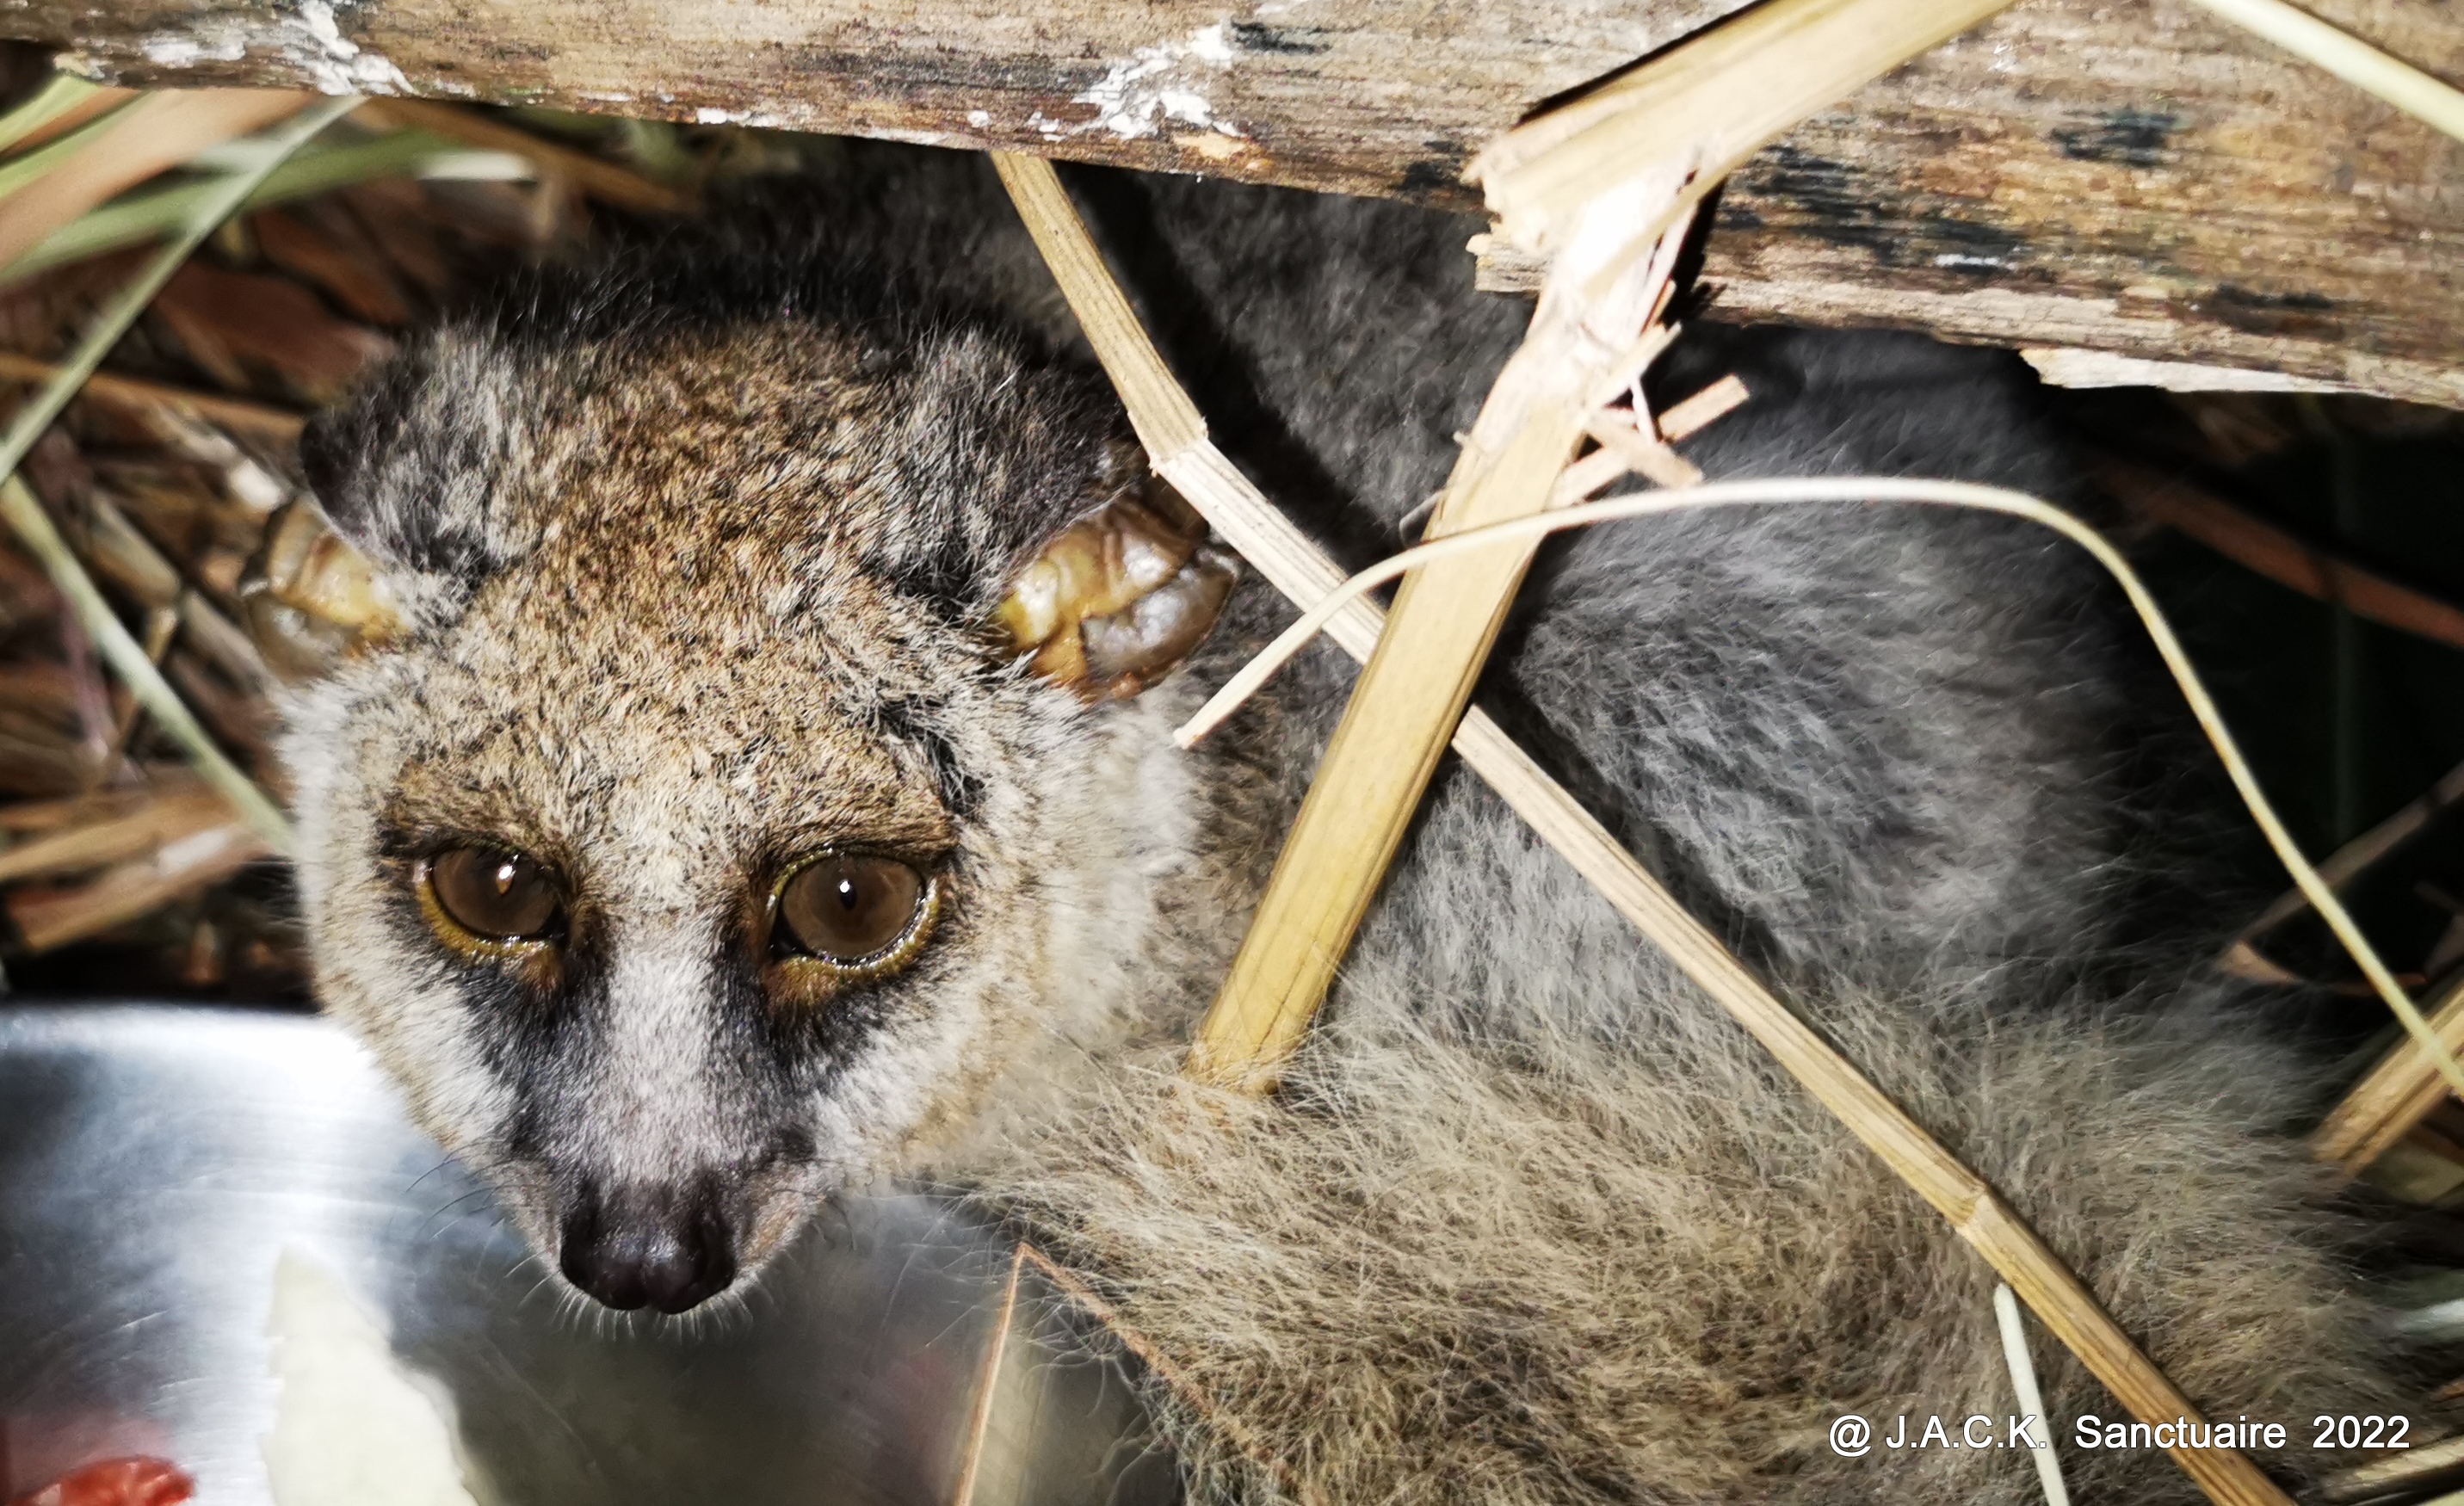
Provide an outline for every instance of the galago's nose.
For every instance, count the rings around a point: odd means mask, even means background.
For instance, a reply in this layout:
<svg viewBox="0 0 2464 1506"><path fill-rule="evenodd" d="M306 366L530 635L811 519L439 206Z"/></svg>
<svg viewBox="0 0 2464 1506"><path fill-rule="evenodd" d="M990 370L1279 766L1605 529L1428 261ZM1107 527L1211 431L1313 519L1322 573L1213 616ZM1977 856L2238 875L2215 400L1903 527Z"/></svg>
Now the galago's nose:
<svg viewBox="0 0 2464 1506"><path fill-rule="evenodd" d="M575 1286L611 1308L629 1310L649 1305L668 1314L683 1313L729 1287L738 1271L735 1234L713 1190L705 1184L688 1188L658 1187L585 1188L566 1211L561 1229L560 1268Z"/></svg>

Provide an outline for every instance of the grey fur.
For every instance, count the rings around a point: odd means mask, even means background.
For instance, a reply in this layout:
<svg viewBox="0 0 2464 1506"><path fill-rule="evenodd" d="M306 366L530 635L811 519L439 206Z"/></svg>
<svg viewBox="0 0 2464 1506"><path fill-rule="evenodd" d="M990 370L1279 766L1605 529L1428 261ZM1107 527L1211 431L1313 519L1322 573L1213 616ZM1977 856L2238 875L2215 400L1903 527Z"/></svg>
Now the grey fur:
<svg viewBox="0 0 2464 1506"><path fill-rule="evenodd" d="M824 1195L891 1173L963 1186L1080 1268L1199 1386L1211 1415L1167 1404L1203 1489L1276 1491L1223 1437L1253 1438L1328 1501L2016 1501L2034 1489L2016 1453L1961 1451L1842 1461L1822 1444L1834 1414L2007 1412L1982 1264L1473 781L1442 775L1281 1103L1197 1110L1170 1071L1232 948L1350 679L1347 663L1315 649L1201 756L1174 753L1163 731L1286 612L1251 586L1191 669L1132 703L1090 709L989 656L974 626L1033 545L1102 497L1120 422L1084 364L1042 353L1049 296L1008 299L1025 328L970 303L1034 284L1025 251L972 163L895 156L845 187L838 219L922 201L935 215L823 253L720 258L736 291L684 288L676 254L546 287L432 337L313 447L336 518L405 578L418 630L300 698L286 747L300 789L308 908L328 1003L371 1038L433 1130L490 1173L542 1251L573 1189L717 1179L761 1256ZM2213 1416L2399 1410L2402 1387L2344 1267L2365 1233L2278 1132L2319 1085L2233 999L2179 981L2182 946L2142 946L2149 886L2171 862L2146 844L2145 749L2165 743L2111 599L2065 547L2005 520L1860 509L1706 514L1609 530L1551 551L1484 693L1863 1066L1999 1187ZM1348 558L1390 549L1517 332L1518 309L1470 293L1459 223L1343 200L1113 181L1102 218L1227 446ZM1675 383L1743 366L1756 396L1692 449L1714 474L1881 469L2068 490L2013 361L1903 338L1696 333ZM736 968L730 906L797 840L867 840L885 820L934 831L957 899L922 964L814 1021L782 1020ZM473 828L560 855L592 901L587 994L524 999L445 954L404 903L399 840ZM2193 1499L2161 1454L2071 1453L2086 1498ZM956 223L958 284L865 292ZM2118 1408L2039 1338L2057 1419ZM2328 1462L2297 1447L2270 1462L2305 1480Z"/></svg>

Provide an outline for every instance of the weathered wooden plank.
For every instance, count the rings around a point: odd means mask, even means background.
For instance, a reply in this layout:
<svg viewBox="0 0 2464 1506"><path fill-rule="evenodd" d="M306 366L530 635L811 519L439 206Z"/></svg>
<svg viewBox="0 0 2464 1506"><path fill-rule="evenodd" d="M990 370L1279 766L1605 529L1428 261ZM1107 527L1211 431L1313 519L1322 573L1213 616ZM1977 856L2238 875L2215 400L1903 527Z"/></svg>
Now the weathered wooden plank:
<svg viewBox="0 0 2464 1506"><path fill-rule="evenodd" d="M1965 338L2107 350L2154 359L2292 373L2422 401L2464 406L2464 146L2182 3L2107 7L2081 0L2033 0L1932 53L1763 153L1728 187L1708 260L1732 310L1818 321L1907 324ZM2309 0L2311 9L2445 78L2464 79L2464 12L2418 0Z"/></svg>
<svg viewBox="0 0 2464 1506"><path fill-rule="evenodd" d="M1748 0L1648 0L1612 7L1588 0L1042 0L1013 6L971 0L372 0L336 6L318 0L135 0L99 10L83 0L4 0L0 33L72 43L95 73L144 82L280 79L330 89L360 88L873 135L976 147L1001 146L1151 168L1209 171L1365 193L1441 194L1474 204L1455 179L1469 151L1533 107L1742 7Z"/></svg>
<svg viewBox="0 0 2464 1506"><path fill-rule="evenodd" d="M1734 312L1827 322L1898 324L1966 338L2291 374L2464 406L2464 148L2177 1L2029 0L1795 131L1751 163L1723 197L1707 270ZM972 0L368 0L338 8L314 0L0 0L0 33L67 44L82 71L129 83L298 83L856 132L1471 205L1455 175L1472 151L1534 108L1740 7L1733 0L1050 0L1009 8ZM2314 0L2317 12L2451 81L2464 81L2464 13L2435 0Z"/></svg>

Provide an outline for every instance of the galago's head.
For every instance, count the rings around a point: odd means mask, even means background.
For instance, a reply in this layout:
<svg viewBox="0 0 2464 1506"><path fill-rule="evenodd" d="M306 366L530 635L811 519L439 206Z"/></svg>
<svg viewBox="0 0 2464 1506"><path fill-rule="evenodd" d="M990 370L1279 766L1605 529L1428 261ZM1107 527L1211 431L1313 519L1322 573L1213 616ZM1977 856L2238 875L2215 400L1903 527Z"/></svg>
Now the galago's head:
<svg viewBox="0 0 2464 1506"><path fill-rule="evenodd" d="M690 1309L774 1254L819 1200L876 1173L993 1072L1005 1026L1077 971L1118 967L1143 919L1144 777L1127 776L1162 712L1132 697L1205 635L1232 581L1186 508L1149 476L1100 378L984 318L901 301L856 276L651 259L550 277L425 338L310 433L302 453L322 509L394 601L392 629L295 698L284 748L299 812L304 906L322 997L398 1078L420 1123L489 1181L537 1251L582 1291L615 1308Z"/></svg>

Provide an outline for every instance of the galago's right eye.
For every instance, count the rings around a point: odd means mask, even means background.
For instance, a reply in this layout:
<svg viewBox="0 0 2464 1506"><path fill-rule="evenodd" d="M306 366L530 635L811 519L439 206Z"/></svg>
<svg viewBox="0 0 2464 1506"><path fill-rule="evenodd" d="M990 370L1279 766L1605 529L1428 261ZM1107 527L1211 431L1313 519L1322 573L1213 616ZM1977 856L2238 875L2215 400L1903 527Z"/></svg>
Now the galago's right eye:
<svg viewBox="0 0 2464 1506"><path fill-rule="evenodd" d="M426 861L421 877L422 887L443 919L476 940L505 944L546 940L559 931L563 915L563 897L552 875L533 859L512 849L472 846L448 849Z"/></svg>

